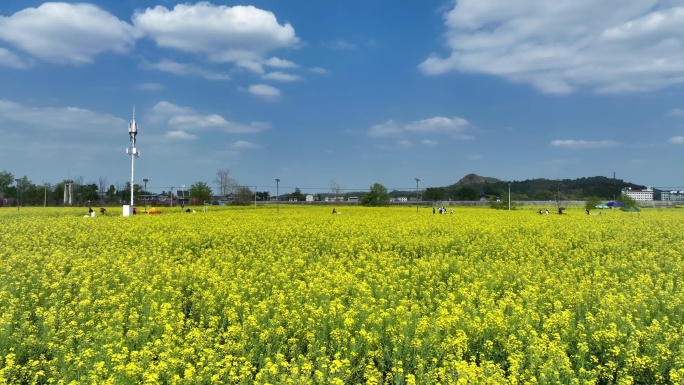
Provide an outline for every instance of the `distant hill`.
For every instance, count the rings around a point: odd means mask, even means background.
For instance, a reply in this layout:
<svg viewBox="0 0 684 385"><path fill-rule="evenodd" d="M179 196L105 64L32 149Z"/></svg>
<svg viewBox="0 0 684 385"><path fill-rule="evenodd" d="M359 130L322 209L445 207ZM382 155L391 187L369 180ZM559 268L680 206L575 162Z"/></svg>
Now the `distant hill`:
<svg viewBox="0 0 684 385"><path fill-rule="evenodd" d="M490 184L497 183L502 181L496 178L490 177L485 177L472 173L465 176L458 181L455 185L458 186L479 185L486 184Z"/></svg>
<svg viewBox="0 0 684 385"><path fill-rule="evenodd" d="M597 197L607 200L615 199L621 192L623 188L630 187L634 189L644 189L646 186L602 176L594 176L575 179L566 179L558 180L541 178L521 181L510 181L511 196L513 200L537 200L542 201L555 200L557 195L562 200L583 200L588 197ZM482 176L472 173L465 176L455 183L447 186L435 187L426 186L421 188L421 198L429 200L476 200L485 195L503 196L508 192L509 182L497 178ZM394 190L388 193L392 197L415 197L416 191L406 191ZM364 192L358 192L353 196L360 196Z"/></svg>
<svg viewBox="0 0 684 385"><path fill-rule="evenodd" d="M601 176L556 180L543 178L520 181L510 181L510 188L513 199L522 200L547 200L554 199L557 194L564 200L583 199L591 196L595 196L605 199L611 199L620 194L623 188L628 187L635 189L642 189L646 187L619 179L614 179ZM486 195L502 195L508 191L509 182L497 178L480 176L476 174L468 174L454 184L444 187L448 196L455 196L463 195L472 196L474 191L476 196ZM465 195L466 190L470 193Z"/></svg>

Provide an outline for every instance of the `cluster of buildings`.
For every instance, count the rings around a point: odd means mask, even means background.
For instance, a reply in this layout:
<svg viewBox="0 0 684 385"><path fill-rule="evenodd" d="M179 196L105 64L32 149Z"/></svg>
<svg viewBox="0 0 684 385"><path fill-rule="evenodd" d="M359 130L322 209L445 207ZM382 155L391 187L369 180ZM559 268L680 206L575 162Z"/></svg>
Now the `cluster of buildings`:
<svg viewBox="0 0 684 385"><path fill-rule="evenodd" d="M661 189L648 187L645 189L638 189L626 188L622 190L622 193L637 201L643 202L644 201L684 201L684 189Z"/></svg>

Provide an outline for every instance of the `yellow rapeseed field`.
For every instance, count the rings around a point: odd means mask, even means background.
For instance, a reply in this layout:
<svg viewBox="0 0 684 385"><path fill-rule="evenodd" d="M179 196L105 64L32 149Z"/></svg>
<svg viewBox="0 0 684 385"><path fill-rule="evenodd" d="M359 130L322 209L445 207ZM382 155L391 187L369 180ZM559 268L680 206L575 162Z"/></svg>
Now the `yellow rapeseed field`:
<svg viewBox="0 0 684 385"><path fill-rule="evenodd" d="M86 208L34 208L0 209L0 383L51 384L285 384L655 384L684 383L684 211L645 209L639 214L608 210L605 215L585 215L583 209L569 209L566 215L540 215L528 207L512 211L455 207L454 215L433 215L431 208L338 208L343 214L331 215L331 207L280 207L277 215L275 206L254 208L212 208L207 212L187 213L165 210L164 214L123 217L112 207L106 216L85 219Z"/></svg>

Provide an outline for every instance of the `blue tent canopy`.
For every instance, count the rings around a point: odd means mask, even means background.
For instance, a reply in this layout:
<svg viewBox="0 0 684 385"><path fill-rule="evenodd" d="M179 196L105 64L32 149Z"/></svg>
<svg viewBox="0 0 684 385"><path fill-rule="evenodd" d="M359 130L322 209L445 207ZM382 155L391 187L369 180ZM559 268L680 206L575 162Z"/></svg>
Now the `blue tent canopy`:
<svg viewBox="0 0 684 385"><path fill-rule="evenodd" d="M613 201L606 203L606 206L613 207L624 207L624 205L619 202Z"/></svg>

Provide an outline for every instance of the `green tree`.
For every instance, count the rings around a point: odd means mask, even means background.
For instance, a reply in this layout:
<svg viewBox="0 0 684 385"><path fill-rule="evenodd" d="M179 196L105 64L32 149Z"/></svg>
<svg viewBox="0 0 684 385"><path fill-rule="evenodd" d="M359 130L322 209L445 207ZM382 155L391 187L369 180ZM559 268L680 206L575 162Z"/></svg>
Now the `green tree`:
<svg viewBox="0 0 684 385"><path fill-rule="evenodd" d="M290 196L297 199L297 201L303 201L305 200L305 196L297 186L295 189L295 190Z"/></svg>
<svg viewBox="0 0 684 385"><path fill-rule="evenodd" d="M458 200L465 201L472 201L477 200L477 192L474 188L466 186L464 186L458 190L457 195Z"/></svg>
<svg viewBox="0 0 684 385"><path fill-rule="evenodd" d="M256 192L257 198L258 200L263 201L268 201L270 197L270 193L267 191Z"/></svg>
<svg viewBox="0 0 684 385"><path fill-rule="evenodd" d="M231 201L231 205L241 205L243 206L252 204L254 199L254 194L249 187L245 186L240 186L235 194L235 198Z"/></svg>
<svg viewBox="0 0 684 385"><path fill-rule="evenodd" d="M638 205L637 201L635 199L624 193L621 193L621 194L617 196L616 201L624 205L625 208L632 207L637 207Z"/></svg>
<svg viewBox="0 0 684 385"><path fill-rule="evenodd" d="M510 208L512 210L518 209L517 208L516 202L512 200L512 197L506 192L501 191L501 198L494 196L489 199L490 207L494 209L508 210Z"/></svg>
<svg viewBox="0 0 684 385"><path fill-rule="evenodd" d="M204 182L197 182L189 187L189 191L190 199L193 200L193 199L198 200L201 202L210 202L211 197L212 193L212 190L210 186Z"/></svg>
<svg viewBox="0 0 684 385"><path fill-rule="evenodd" d="M17 178L19 179L18 183L18 187L16 191L17 193L17 197L21 203L21 205L28 205L32 204L31 199L32 196L35 191L35 186L27 177L26 175L21 178Z"/></svg>
<svg viewBox="0 0 684 385"><path fill-rule="evenodd" d="M110 185L108 190L107 191L107 197L111 199L112 198L114 198L116 193L116 189L114 185L112 185L114 184Z"/></svg>
<svg viewBox="0 0 684 385"><path fill-rule="evenodd" d="M2 170L4 171L0 171L0 191L2 191L6 193L9 191L11 186L15 183L15 179L12 173L7 171Z"/></svg>
<svg viewBox="0 0 684 385"><path fill-rule="evenodd" d="M595 196L585 197L585 209L590 210L595 209L597 205L602 204L603 200L599 197Z"/></svg>
<svg viewBox="0 0 684 385"><path fill-rule="evenodd" d="M130 191L131 187L130 182L126 182L123 188L117 191L117 194L127 205L130 201ZM138 199L137 198L141 193L143 189L142 188L139 184L135 183L133 186L134 199Z"/></svg>
<svg viewBox="0 0 684 385"><path fill-rule="evenodd" d="M445 188L441 187L430 187L425 189L424 195L424 199L428 201L438 201L445 200L447 197L447 192Z"/></svg>
<svg viewBox="0 0 684 385"><path fill-rule="evenodd" d="M389 206L390 198L386 187L379 183L374 183L370 188L369 192L363 194L360 200L360 203L365 206L379 207L380 206Z"/></svg>
<svg viewBox="0 0 684 385"><path fill-rule="evenodd" d="M546 190L540 190L535 192L533 196L534 200L541 201L551 201L555 200L555 195L552 191Z"/></svg>

